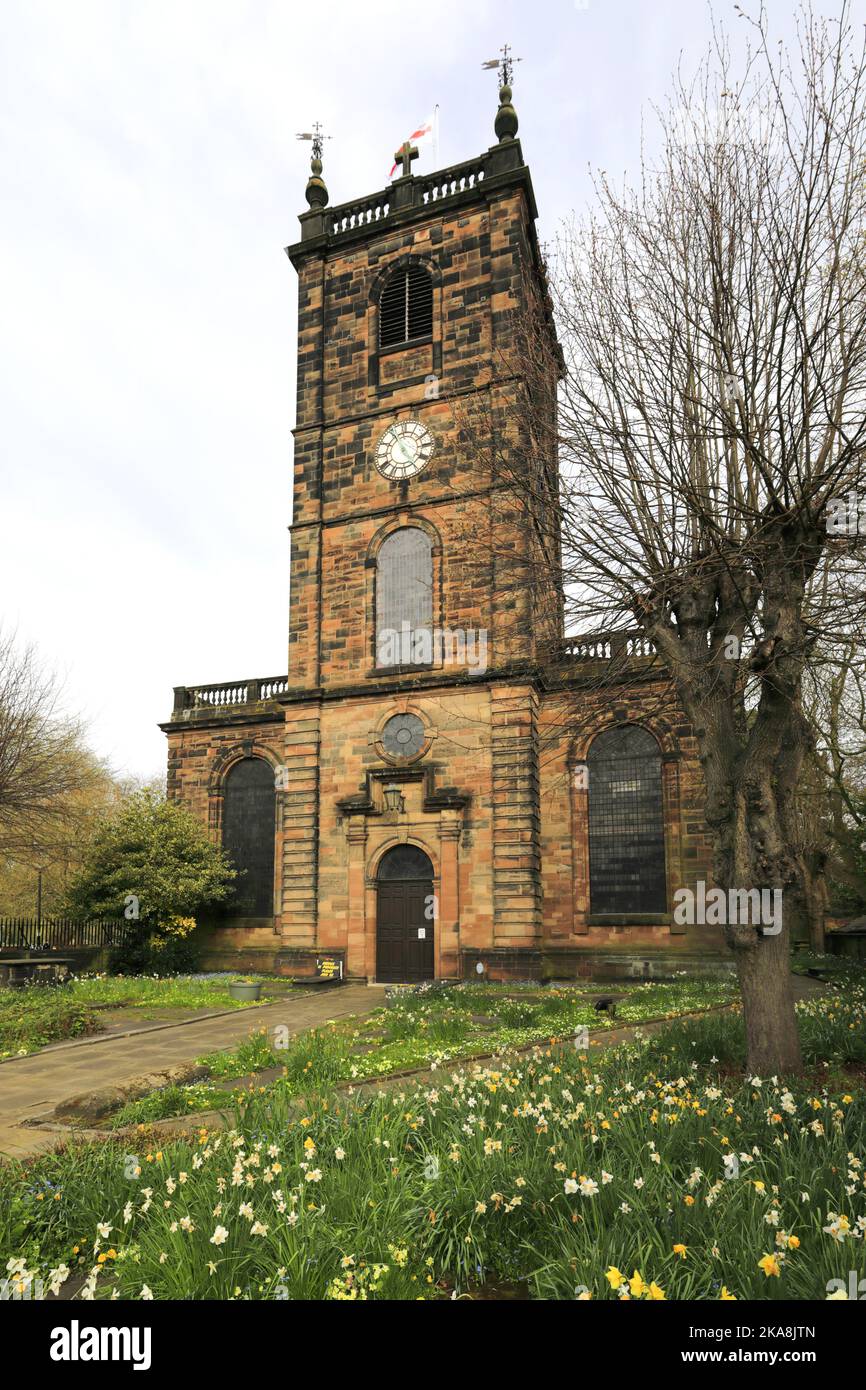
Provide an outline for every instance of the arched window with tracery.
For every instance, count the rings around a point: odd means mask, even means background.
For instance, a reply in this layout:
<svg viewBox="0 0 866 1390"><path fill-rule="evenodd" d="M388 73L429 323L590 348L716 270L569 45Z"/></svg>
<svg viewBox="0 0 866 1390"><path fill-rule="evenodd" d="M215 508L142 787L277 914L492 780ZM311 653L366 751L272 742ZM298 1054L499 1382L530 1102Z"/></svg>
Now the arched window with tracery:
<svg viewBox="0 0 866 1390"><path fill-rule="evenodd" d="M633 916L663 914L667 907L661 757L657 742L648 731L636 725L623 725L603 732L593 741L587 757L590 885L590 910L592 914Z"/></svg>

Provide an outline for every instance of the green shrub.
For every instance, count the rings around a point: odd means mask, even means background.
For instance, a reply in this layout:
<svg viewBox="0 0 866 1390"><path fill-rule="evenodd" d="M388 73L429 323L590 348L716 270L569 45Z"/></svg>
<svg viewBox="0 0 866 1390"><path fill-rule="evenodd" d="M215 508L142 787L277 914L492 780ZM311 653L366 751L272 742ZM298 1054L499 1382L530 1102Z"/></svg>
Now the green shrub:
<svg viewBox="0 0 866 1390"><path fill-rule="evenodd" d="M69 910L96 917L119 917L125 914L130 893L139 899L140 919L154 927L178 916L191 918L202 905L225 901L236 875L223 852L210 841L206 831L186 808L146 789L132 796L98 821L81 865L69 886Z"/></svg>
<svg viewBox="0 0 866 1390"><path fill-rule="evenodd" d="M109 956L109 971L114 974L171 976L194 973L199 967L199 952L190 939L185 937L133 936L121 945L112 949Z"/></svg>

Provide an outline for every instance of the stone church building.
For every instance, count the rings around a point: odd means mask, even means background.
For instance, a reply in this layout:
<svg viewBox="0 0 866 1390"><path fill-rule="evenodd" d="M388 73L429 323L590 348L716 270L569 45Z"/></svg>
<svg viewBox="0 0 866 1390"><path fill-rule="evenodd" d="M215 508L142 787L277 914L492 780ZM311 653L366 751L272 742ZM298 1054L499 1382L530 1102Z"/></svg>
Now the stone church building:
<svg viewBox="0 0 866 1390"><path fill-rule="evenodd" d="M336 960L347 978L397 982L442 978L560 978L617 973L644 974L724 953L719 929L678 926L671 913L674 890L710 875L695 743L646 644L624 632L566 639L550 567L538 567L531 524L512 506L492 453L470 446L466 419L514 419L522 387L520 348L513 328L527 295L545 299L544 270L535 231L536 205L507 85L502 88L494 145L476 159L430 175L413 175L409 146L398 153L402 171L384 192L330 208L317 141L298 241L286 249L299 283L298 357L287 675L178 687L168 723L168 794L189 807L242 870L231 906L199 927L207 962L305 976ZM508 426L498 447L519 451L527 442Z"/></svg>

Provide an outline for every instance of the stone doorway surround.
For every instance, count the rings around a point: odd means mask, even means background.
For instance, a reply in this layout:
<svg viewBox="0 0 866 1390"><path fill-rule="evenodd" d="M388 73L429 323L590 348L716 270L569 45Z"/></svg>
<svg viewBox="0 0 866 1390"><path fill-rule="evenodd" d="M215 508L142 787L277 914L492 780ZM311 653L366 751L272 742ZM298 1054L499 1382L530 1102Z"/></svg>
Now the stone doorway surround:
<svg viewBox="0 0 866 1390"><path fill-rule="evenodd" d="M434 790L432 768L378 769L368 774L365 795L339 803L340 813L345 817L348 858L347 970L350 976L376 980L376 942L379 863L386 852L398 844L413 844L427 855L433 865L434 923L434 978L456 978L459 972L460 931L459 924L459 843L465 810L472 798L453 789ZM385 810L384 784L400 785L402 808L395 811Z"/></svg>

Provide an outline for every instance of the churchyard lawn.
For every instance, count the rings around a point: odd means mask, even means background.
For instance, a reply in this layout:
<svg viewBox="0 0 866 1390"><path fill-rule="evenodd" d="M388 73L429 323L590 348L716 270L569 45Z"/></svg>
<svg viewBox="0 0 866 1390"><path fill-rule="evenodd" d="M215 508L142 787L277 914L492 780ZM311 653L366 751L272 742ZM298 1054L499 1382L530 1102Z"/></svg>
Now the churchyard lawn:
<svg viewBox="0 0 866 1390"><path fill-rule="evenodd" d="M845 1296L852 1272L862 1279L866 1217L866 994L856 972L848 971L843 986L796 1005L807 1070L801 1077L743 1077L743 1029L736 1008L683 1020L611 1048L575 1046L575 1014L550 990L549 1037L524 1051L526 1000L474 987L406 998L366 1020L305 1034L282 1051L285 1076L231 1099L227 1125L203 1125L178 1138L160 1139L146 1128L0 1168L0 1264L21 1287L76 1291L79 1297L235 1299L434 1299L489 1296L491 1287L558 1299L821 1299ZM460 1011L493 1040L512 1030L495 1058L454 1063ZM270 1041L255 1034L248 1046L211 1063L228 1077L263 1060ZM400 1070L423 1054L429 1065L421 1077L361 1084L382 1070ZM648 1000L660 985L629 990L616 1022ZM358 1074L345 1084L347 1059Z"/></svg>
<svg viewBox="0 0 866 1390"><path fill-rule="evenodd" d="M428 991L396 991L387 1006L363 1018L343 1020L283 1042L277 1030L254 1032L234 1050L212 1053L200 1059L216 1082L167 1088L126 1105L113 1122L120 1126L189 1113L191 1108L219 1108L227 1098L223 1083L272 1071L277 1063L282 1073L277 1081L267 1075L268 1082L292 1097L325 1088L368 1081L426 1067L438 1068L458 1059L525 1047L534 1042L566 1037L573 1040L580 1031L651 1021L730 1004L737 994L731 980L680 980L674 983L619 985L613 993L615 1016L595 1010L594 1003L604 994L597 988L528 989L493 985L462 985Z"/></svg>
<svg viewBox="0 0 866 1390"><path fill-rule="evenodd" d="M49 1044L133 1026L138 1022L164 1018L177 1020L204 1012L251 1007L232 998L228 992L229 983L239 975L157 977L143 976L115 976L99 975L77 977L58 987L33 986L0 990L0 1059L30 1054ZM263 980L263 999L289 991L288 982L267 977L243 977Z"/></svg>

